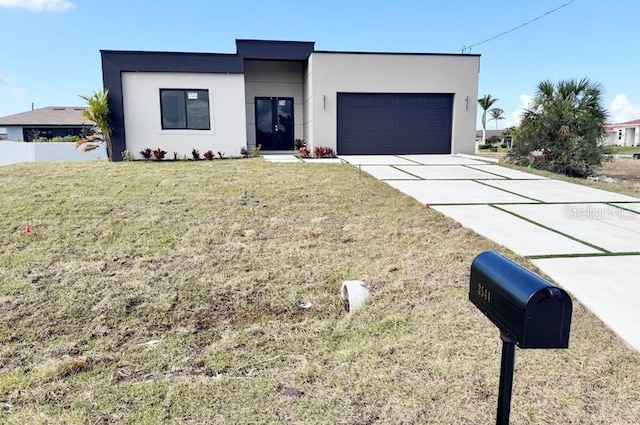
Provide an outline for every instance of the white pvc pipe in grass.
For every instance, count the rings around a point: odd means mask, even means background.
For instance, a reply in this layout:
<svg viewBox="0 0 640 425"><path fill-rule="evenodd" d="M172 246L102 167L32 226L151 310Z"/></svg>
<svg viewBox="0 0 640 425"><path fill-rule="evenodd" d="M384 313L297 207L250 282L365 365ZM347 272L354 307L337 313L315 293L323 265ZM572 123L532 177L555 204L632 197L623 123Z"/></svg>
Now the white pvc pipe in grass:
<svg viewBox="0 0 640 425"><path fill-rule="evenodd" d="M348 308L349 313L354 311L360 307L370 295L369 291L364 282L359 280L354 280L350 281L343 281L341 289L341 298Z"/></svg>

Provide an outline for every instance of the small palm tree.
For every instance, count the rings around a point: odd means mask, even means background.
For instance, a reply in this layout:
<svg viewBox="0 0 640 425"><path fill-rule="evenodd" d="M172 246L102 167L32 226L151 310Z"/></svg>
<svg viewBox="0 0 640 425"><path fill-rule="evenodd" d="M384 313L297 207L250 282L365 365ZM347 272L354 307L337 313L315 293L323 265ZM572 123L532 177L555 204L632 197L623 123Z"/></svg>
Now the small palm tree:
<svg viewBox="0 0 640 425"><path fill-rule="evenodd" d="M540 82L531 107L524 112L518 131L518 143L514 145L511 154L517 164L524 165L536 161L536 167L575 177L586 177L601 165L605 153L602 141L608 112L602 102L602 85L584 78L579 80L573 79L560 81L556 84L548 80ZM537 152L542 154L533 156L531 152Z"/></svg>
<svg viewBox="0 0 640 425"><path fill-rule="evenodd" d="M110 113L108 103L108 89L99 92L95 92L90 96L79 96L87 102L87 106L82 113L82 118L93 122L97 130L96 134L86 136L78 140L75 144L75 148L81 148L84 153L95 149L104 142L108 159L112 161L112 142L111 137L112 131L109 117Z"/></svg>
<svg viewBox="0 0 640 425"><path fill-rule="evenodd" d="M496 124L496 130L498 130L498 122L499 120L503 120L505 119L504 114L504 110L500 108L494 108L490 110L489 110L491 118L488 120L494 120Z"/></svg>
<svg viewBox="0 0 640 425"><path fill-rule="evenodd" d="M482 144L486 144L486 115L487 111L493 104L500 99L493 98L490 94L488 94L478 100L478 102L482 109L483 109L482 120L483 131Z"/></svg>

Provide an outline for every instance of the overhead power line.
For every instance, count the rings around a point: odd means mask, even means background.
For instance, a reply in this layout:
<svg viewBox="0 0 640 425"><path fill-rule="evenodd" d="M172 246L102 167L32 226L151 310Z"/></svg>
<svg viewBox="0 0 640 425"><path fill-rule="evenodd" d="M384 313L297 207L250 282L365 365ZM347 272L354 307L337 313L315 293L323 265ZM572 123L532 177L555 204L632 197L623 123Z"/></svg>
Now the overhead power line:
<svg viewBox="0 0 640 425"><path fill-rule="evenodd" d="M494 36L475 44L468 46L462 45L462 53L470 52L472 48L483 44L498 38L515 31L547 16L567 6L576 1L577 0L571 0L537 17L518 26L513 28Z"/></svg>

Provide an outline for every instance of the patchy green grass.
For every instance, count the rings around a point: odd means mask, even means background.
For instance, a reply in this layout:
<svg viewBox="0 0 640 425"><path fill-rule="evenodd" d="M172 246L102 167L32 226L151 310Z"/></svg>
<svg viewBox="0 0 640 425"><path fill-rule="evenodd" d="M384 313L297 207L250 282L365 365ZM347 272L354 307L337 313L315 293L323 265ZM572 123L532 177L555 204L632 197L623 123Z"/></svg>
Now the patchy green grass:
<svg viewBox="0 0 640 425"><path fill-rule="evenodd" d="M475 254L488 249L505 250L372 178L347 165L270 164L254 160L187 163L135 163L28 164L0 167L0 230L0 422L10 424L177 423L484 424L494 421L501 346L497 331L467 299L469 266ZM598 320L575 302L570 350L517 350L512 413L512 423L640 423L640 356L626 347ZM337 293L345 279L363 279L370 285L372 296L355 314L345 314ZM299 300L313 303L308 311L296 307ZM33 233L23 232L28 221Z"/></svg>
<svg viewBox="0 0 640 425"><path fill-rule="evenodd" d="M608 149L610 149L610 153L613 154L627 154L640 153L640 147L636 146L609 146Z"/></svg>

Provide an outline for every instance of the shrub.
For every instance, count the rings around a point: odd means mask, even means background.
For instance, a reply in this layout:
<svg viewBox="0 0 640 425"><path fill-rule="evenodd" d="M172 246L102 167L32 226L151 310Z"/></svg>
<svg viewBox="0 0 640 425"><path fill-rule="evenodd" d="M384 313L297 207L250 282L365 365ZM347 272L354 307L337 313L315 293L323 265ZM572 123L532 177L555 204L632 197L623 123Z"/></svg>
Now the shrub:
<svg viewBox="0 0 640 425"><path fill-rule="evenodd" d="M142 159L148 160L150 159L152 154L152 150L149 148L145 148L144 150L140 151L140 155L144 158Z"/></svg>
<svg viewBox="0 0 640 425"><path fill-rule="evenodd" d="M298 155L297 153L298 158L310 158L311 154L308 148L306 147L302 147L298 149Z"/></svg>
<svg viewBox="0 0 640 425"><path fill-rule="evenodd" d="M194 160L199 160L200 158L200 154L199 150L195 149L192 149L192 156Z"/></svg>
<svg viewBox="0 0 640 425"><path fill-rule="evenodd" d="M525 165L533 164L537 168L574 177L585 177L591 175L602 163L605 150L600 143L604 135L604 126L607 116L602 100L602 86L587 79L561 81L556 84L546 80L540 83L530 108L524 111L521 123L517 131L517 141L513 143L509 156L518 165Z"/></svg>
<svg viewBox="0 0 640 425"><path fill-rule="evenodd" d="M490 144L479 144L478 147L478 149L483 150L491 148L493 146Z"/></svg>
<svg viewBox="0 0 640 425"><path fill-rule="evenodd" d="M258 157L260 156L261 146L262 145L257 145L251 149L251 157Z"/></svg>
<svg viewBox="0 0 640 425"><path fill-rule="evenodd" d="M162 148L158 148L152 152L156 160L159 161L163 160L167 152L161 149Z"/></svg>
<svg viewBox="0 0 640 425"><path fill-rule="evenodd" d="M225 152L218 151L217 153L219 158L222 159L226 159Z"/></svg>
<svg viewBox="0 0 640 425"><path fill-rule="evenodd" d="M207 150L203 155L205 159L209 160L213 160L214 159L214 155L212 151L211 150Z"/></svg>
<svg viewBox="0 0 640 425"><path fill-rule="evenodd" d="M336 155L332 148L327 147L323 146L318 146L314 149L315 157L318 158L334 158L337 156Z"/></svg>
<svg viewBox="0 0 640 425"><path fill-rule="evenodd" d="M246 147L242 147L240 151L240 154L242 158L247 158L249 157L249 153Z"/></svg>
<svg viewBox="0 0 640 425"><path fill-rule="evenodd" d="M500 136L494 135L487 139L487 143L485 144L493 146L494 145L501 142L502 140Z"/></svg>
<svg viewBox="0 0 640 425"><path fill-rule="evenodd" d="M294 142L294 149L299 152L300 150L300 149L308 147L307 146L306 141L303 139L295 139Z"/></svg>
<svg viewBox="0 0 640 425"><path fill-rule="evenodd" d="M77 142L80 138L79 136L69 135L65 136L58 136L51 138L41 137L35 138L37 139L32 140L32 142L41 143L69 143L69 142L73 143Z"/></svg>
<svg viewBox="0 0 640 425"><path fill-rule="evenodd" d="M122 157L123 160L128 162L133 161L133 155L131 151L130 150L126 150L121 153Z"/></svg>
<svg viewBox="0 0 640 425"><path fill-rule="evenodd" d="M174 159L174 161L177 161L178 159L178 152L174 151L173 153Z"/></svg>

